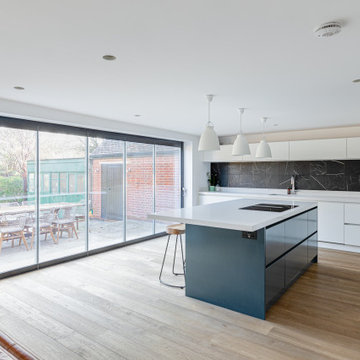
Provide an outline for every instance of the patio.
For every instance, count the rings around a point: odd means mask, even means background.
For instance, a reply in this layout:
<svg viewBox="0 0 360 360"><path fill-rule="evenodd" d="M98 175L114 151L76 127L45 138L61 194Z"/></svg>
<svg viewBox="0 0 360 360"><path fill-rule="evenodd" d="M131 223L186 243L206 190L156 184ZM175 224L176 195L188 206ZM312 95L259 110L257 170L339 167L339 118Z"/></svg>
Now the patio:
<svg viewBox="0 0 360 360"><path fill-rule="evenodd" d="M79 222L79 227L77 231L78 240L74 234L69 237L68 233L64 232L58 243L54 243L52 237L48 234L45 240L45 235L40 235L40 250L39 254L40 262L64 257L85 251L86 237L86 226L85 222ZM124 221L109 221L94 219L90 219L89 224L89 249L95 249L123 242L124 238L123 233ZM36 239L32 248L27 251L23 242L19 245L19 240L15 240L15 244L13 248L10 240L8 241L3 241L2 248L0 255L0 273L27 266L34 264L36 259ZM153 234L153 225L152 221L140 221L128 219L126 224L127 232L127 240L132 240ZM161 232L164 228L164 224L156 224L156 231ZM30 240L31 234L25 234L28 244L30 244Z"/></svg>

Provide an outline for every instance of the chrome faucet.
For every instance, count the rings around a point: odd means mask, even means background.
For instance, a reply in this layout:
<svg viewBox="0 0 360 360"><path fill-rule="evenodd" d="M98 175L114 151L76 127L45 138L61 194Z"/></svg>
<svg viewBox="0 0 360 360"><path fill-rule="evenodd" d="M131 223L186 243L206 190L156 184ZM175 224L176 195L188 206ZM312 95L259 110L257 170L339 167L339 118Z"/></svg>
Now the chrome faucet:
<svg viewBox="0 0 360 360"><path fill-rule="evenodd" d="M294 194L296 193L295 186L295 177L293 174L291 177L291 193Z"/></svg>

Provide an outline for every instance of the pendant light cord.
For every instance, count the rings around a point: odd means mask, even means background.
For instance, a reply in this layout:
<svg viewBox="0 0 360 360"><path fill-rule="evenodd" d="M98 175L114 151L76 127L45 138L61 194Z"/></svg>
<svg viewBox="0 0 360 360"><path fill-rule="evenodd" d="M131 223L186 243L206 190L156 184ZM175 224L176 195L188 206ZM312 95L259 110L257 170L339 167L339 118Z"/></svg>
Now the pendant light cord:
<svg viewBox="0 0 360 360"><path fill-rule="evenodd" d="M208 102L208 121L207 125L209 126L213 126L212 121L211 123L210 113L210 109L211 103L213 99L214 95L208 94L210 95L206 95Z"/></svg>
<svg viewBox="0 0 360 360"><path fill-rule="evenodd" d="M245 109L243 108L239 108L240 118L240 134L242 134L242 117Z"/></svg>

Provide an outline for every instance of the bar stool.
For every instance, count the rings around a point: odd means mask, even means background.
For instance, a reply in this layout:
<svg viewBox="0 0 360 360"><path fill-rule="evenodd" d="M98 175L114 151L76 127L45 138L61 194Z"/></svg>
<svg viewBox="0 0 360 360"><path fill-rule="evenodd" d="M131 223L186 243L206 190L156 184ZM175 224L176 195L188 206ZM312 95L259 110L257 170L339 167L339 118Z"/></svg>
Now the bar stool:
<svg viewBox="0 0 360 360"><path fill-rule="evenodd" d="M176 288L181 288L181 289L185 288L185 285L178 285L170 284L162 280L162 274L167 254L169 243L172 235L176 235L174 252L172 268L172 273L176 276L181 275L185 275L185 263L183 247L182 236L185 232L185 224L176 224L172 225L169 225L166 230L168 237L166 246L162 263L161 270L159 275L159 279L160 283L164 284L164 285ZM175 265L177 252L178 240L179 238L181 252L183 272L181 273L175 272Z"/></svg>

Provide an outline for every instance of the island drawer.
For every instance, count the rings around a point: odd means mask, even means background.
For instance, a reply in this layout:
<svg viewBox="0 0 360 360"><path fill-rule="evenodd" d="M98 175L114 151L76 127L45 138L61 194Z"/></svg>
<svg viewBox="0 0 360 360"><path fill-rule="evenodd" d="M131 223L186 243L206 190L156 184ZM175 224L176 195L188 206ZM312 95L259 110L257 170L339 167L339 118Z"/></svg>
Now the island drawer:
<svg viewBox="0 0 360 360"><path fill-rule="evenodd" d="M285 286L285 258L283 257L271 265L266 269L266 304L269 304L271 301L276 299L282 292Z"/></svg>
<svg viewBox="0 0 360 360"><path fill-rule="evenodd" d="M307 257L308 259L307 246L308 242L304 241L295 248L288 253L285 257L285 285L286 287L290 285L292 281L294 281L297 277L307 265Z"/></svg>
<svg viewBox="0 0 360 360"><path fill-rule="evenodd" d="M295 246L302 241L308 236L308 213L304 213L285 221L285 251L286 251Z"/></svg>
<svg viewBox="0 0 360 360"><path fill-rule="evenodd" d="M318 236L316 232L314 235L310 237L307 241L307 262L310 263L318 254L318 245L317 238Z"/></svg>
<svg viewBox="0 0 360 360"><path fill-rule="evenodd" d="M307 213L308 215L307 227L308 227L307 235L309 236L315 232L317 232L318 224L318 213L317 209L313 209Z"/></svg>
<svg viewBox="0 0 360 360"><path fill-rule="evenodd" d="M267 265L277 258L284 254L285 250L285 224L284 222L266 229L266 265Z"/></svg>

